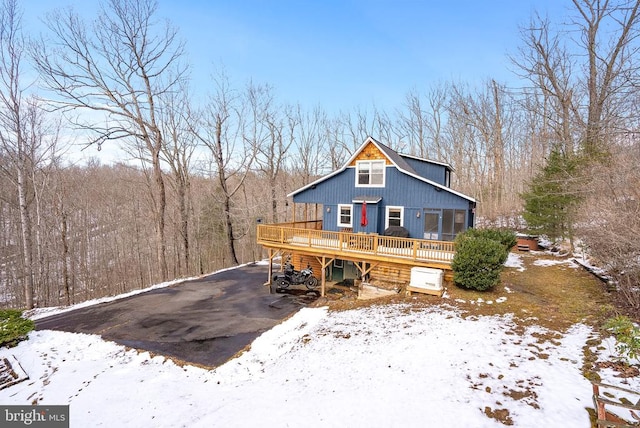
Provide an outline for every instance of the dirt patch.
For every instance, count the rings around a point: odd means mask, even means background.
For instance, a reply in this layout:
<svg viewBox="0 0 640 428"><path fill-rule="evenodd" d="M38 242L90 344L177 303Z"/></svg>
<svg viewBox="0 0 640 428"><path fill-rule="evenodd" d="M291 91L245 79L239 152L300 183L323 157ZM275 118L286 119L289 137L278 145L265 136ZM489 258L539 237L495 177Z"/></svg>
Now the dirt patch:
<svg viewBox="0 0 640 428"><path fill-rule="evenodd" d="M557 332L562 332L572 325L579 322L598 327L609 317L615 313L612 294L608 293L604 284L590 274L571 262L569 258L560 258L540 252L517 253L522 259L524 270L513 268L504 268L499 285L490 290L482 292L464 289L449 285L444 296L440 297L415 293L410 298L401 294L368 301L358 301L354 291L343 288L334 292L327 292L326 299L319 299L315 304L319 306L329 306L329 310L346 310L390 303L411 303L417 307L444 304L460 309L465 316L494 315L513 314L523 325L536 324ZM541 341L557 339L553 337L554 333L549 333L549 337L540 337Z"/></svg>
<svg viewBox="0 0 640 428"><path fill-rule="evenodd" d="M638 366L634 365L630 365L623 362L617 361L605 361L603 362L598 362L594 365L598 368L609 368L615 371L617 374L616 376L621 378L636 377L640 375L640 370Z"/></svg>
<svg viewBox="0 0 640 428"><path fill-rule="evenodd" d="M513 425L513 421L509 413L509 409L493 409L487 405L484 410L485 415L488 417L496 420L504 425L510 426Z"/></svg>

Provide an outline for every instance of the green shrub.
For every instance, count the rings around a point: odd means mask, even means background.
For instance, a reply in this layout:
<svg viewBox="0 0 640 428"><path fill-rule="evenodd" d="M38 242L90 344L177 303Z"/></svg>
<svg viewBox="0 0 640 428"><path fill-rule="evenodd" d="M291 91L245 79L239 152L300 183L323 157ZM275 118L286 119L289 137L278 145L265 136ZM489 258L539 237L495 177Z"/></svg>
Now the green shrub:
<svg viewBox="0 0 640 428"><path fill-rule="evenodd" d="M468 237L474 237L490 239L494 241L498 242L503 245L506 250L508 257L508 252L515 246L517 242L516 235L513 231L509 230L501 229L478 229L472 228L464 232L463 236Z"/></svg>
<svg viewBox="0 0 640 428"><path fill-rule="evenodd" d="M0 310L0 347L4 346L11 347L16 346L21 341L26 339L29 332L35 328L35 324L32 320L23 318L22 315L22 311L14 309L8 309L4 310Z"/></svg>
<svg viewBox="0 0 640 428"><path fill-rule="evenodd" d="M508 250L505 249L504 245L495 240L480 236L474 236L466 232L456 237L456 253L452 262L452 269L454 273L453 280L456 285L464 288L482 291L489 289L498 284L503 267L508 255Z"/></svg>
<svg viewBox="0 0 640 428"><path fill-rule="evenodd" d="M605 323L605 328L613 334L617 341L616 350L621 356L630 359L637 359L640 354L640 330L627 316L617 316L610 319Z"/></svg>

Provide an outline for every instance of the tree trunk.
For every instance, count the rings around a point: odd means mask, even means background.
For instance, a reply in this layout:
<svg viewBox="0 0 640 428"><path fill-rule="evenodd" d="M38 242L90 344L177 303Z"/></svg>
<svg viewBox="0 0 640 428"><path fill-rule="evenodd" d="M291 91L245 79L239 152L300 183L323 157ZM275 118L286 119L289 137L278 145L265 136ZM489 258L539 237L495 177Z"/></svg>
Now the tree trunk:
<svg viewBox="0 0 640 428"><path fill-rule="evenodd" d="M228 246L228 250L232 265L238 265L239 263L236 255L234 234L233 229L233 225L231 213L230 208L230 198L225 196L224 205L225 226L227 238Z"/></svg>
<svg viewBox="0 0 640 428"><path fill-rule="evenodd" d="M61 231L62 257L63 281L63 285L65 294L66 304L67 306L71 305L71 290L69 276L69 269L68 265L69 257L69 248L67 234L68 236L68 227L67 216L63 206L61 209L61 217L60 221Z"/></svg>
<svg viewBox="0 0 640 428"><path fill-rule="evenodd" d="M274 223L278 223L277 194L276 181L276 177L272 176L269 181L270 181L271 204L272 218L272 222Z"/></svg>
<svg viewBox="0 0 640 428"><path fill-rule="evenodd" d="M166 198L166 190L161 168L160 163L160 152L156 150L153 154L153 171L155 183L157 187L156 218L157 250L157 256L161 277L161 281L166 281L168 278L168 267L166 257L165 226Z"/></svg>
<svg viewBox="0 0 640 428"><path fill-rule="evenodd" d="M501 99L498 86L495 80L492 80L494 108L495 120L494 119L493 158L493 176L492 180L493 196L496 212L500 212L503 208L503 198L504 194L503 190L505 181L504 178L504 151L503 128L502 117L503 113L501 103Z"/></svg>
<svg viewBox="0 0 640 428"><path fill-rule="evenodd" d="M24 274L24 291L25 305L26 309L31 309L34 307L33 292L34 288L32 246L32 234L30 214L29 213L26 193L27 193L24 171L19 167L17 170L17 176L19 205L21 228L21 235L23 250Z"/></svg>
<svg viewBox="0 0 640 428"><path fill-rule="evenodd" d="M189 215L187 201L187 188L188 184L184 184L183 180L179 180L178 185L178 200L181 219L180 222L180 231L184 255L184 272L188 275L190 272L190 246L188 228L189 230Z"/></svg>

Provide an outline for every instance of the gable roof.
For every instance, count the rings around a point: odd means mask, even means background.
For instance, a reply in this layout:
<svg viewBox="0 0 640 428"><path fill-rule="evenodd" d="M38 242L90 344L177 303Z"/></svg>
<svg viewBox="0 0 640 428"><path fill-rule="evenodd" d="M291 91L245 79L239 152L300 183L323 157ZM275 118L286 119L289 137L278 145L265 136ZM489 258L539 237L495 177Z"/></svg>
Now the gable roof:
<svg viewBox="0 0 640 428"><path fill-rule="evenodd" d="M404 158L405 155L401 155L390 148L371 137L368 137L363 143L344 164L341 168L306 185L288 194L288 197L294 196L303 191L329 179L334 176L344 171L358 156L363 149L370 143L376 146L389 160L399 171L410 176L435 187L435 188L443 190L461 197L475 203L475 199L469 196L451 189L447 187L421 176L414 170ZM447 164L441 163L418 158L414 158L423 161L438 164L453 169Z"/></svg>

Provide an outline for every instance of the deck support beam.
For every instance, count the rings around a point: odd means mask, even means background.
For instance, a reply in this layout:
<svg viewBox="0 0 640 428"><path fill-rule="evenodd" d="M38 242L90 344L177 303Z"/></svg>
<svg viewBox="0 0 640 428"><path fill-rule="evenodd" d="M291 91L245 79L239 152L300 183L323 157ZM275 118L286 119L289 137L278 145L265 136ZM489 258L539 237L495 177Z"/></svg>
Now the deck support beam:
<svg viewBox="0 0 640 428"><path fill-rule="evenodd" d="M327 261L327 255L323 255L321 259L318 257L316 257L316 260L320 263L321 267L321 297L325 297L326 293L326 267L330 264L335 260L335 257L329 257Z"/></svg>
<svg viewBox="0 0 640 428"><path fill-rule="evenodd" d="M356 262L354 263L359 270L361 274L362 280L364 281L365 276L369 274L373 268L377 266L380 263L371 263L370 261L368 267L367 265L368 261L363 261L360 263Z"/></svg>
<svg viewBox="0 0 640 428"><path fill-rule="evenodd" d="M273 259L275 256L279 251L280 250L275 250L275 251L271 248L269 248L268 253L269 260L268 269L268 276L267 281L262 285L269 286L269 290L270 294L272 293L272 289L271 284L272 286L273 268Z"/></svg>
<svg viewBox="0 0 640 428"><path fill-rule="evenodd" d="M268 251L269 264L268 265L268 276L267 281L262 285L269 286L270 292L271 294L272 290L271 284L272 286L273 270L273 259L279 256L282 258L286 252L282 249L277 249L269 248ZM280 271L284 270L283 269L283 265L281 262Z"/></svg>
<svg viewBox="0 0 640 428"><path fill-rule="evenodd" d="M269 248L269 254L268 277L267 282L263 285L271 285L272 281L273 271L273 263L272 265L273 257L273 249Z"/></svg>
<svg viewBox="0 0 640 428"><path fill-rule="evenodd" d="M326 272L324 267L326 258L324 255L322 258L322 266L323 266L321 270L321 297L325 297L326 291Z"/></svg>

